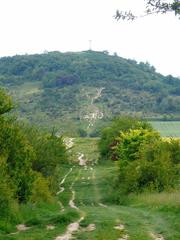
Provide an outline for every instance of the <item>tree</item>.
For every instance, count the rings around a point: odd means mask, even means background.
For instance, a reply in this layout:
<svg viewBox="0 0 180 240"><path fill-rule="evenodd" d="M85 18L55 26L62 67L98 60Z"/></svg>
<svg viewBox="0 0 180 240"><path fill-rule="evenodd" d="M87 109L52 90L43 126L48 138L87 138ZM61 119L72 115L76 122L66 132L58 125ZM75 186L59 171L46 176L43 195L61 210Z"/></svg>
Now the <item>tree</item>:
<svg viewBox="0 0 180 240"><path fill-rule="evenodd" d="M33 178L34 180L34 175L32 169L32 161L35 157L34 151L32 147L27 140L20 128L16 122L10 121L7 119L0 119L0 157L5 157L5 161L7 165L7 175L10 176L16 195L20 202L24 202L27 201L31 193Z"/></svg>
<svg viewBox="0 0 180 240"><path fill-rule="evenodd" d="M145 144L149 144L154 141L159 140L160 137L158 132L153 131L148 129L144 129L140 128L141 129L130 129L129 131L125 132L120 132L118 137L116 138L117 142L117 145L112 149L114 149L116 154L117 154L117 159L121 161L123 164L127 165L127 162L138 160L141 146Z"/></svg>
<svg viewBox="0 0 180 240"><path fill-rule="evenodd" d="M160 14L158 13L164 14L169 12L173 12L174 14L180 18L180 1L178 0L169 1L163 0L144 0L146 1L146 5L145 10L143 14L139 16L134 15L131 11L121 11L117 10L116 12L115 19L118 20L122 19L123 20L134 20L138 18L138 17L142 17L153 14Z"/></svg>
<svg viewBox="0 0 180 240"><path fill-rule="evenodd" d="M117 139L118 143L114 148L115 153L118 167L118 174L117 185L121 193L127 194L133 192L139 193L145 191L155 191L159 192L175 188L177 186L179 179L179 166L178 161L180 148L179 141L163 142L158 133L154 131L145 129L131 129L127 132L121 132ZM174 152L178 156L174 158Z"/></svg>
<svg viewBox="0 0 180 240"><path fill-rule="evenodd" d="M115 118L112 122L110 126L103 129L101 134L101 138L99 142L99 148L101 155L101 157L106 158L113 158L111 159L115 160L115 155L112 155L112 150L115 145L116 147L117 141L117 137L119 136L120 132L126 132L130 130L131 129L152 129L151 125L148 123L144 121L139 120L139 119L128 116L122 116Z"/></svg>
<svg viewBox="0 0 180 240"><path fill-rule="evenodd" d="M11 97L6 94L5 93L1 88L0 90L0 115L4 114L5 113L10 111L13 107L12 100L11 102Z"/></svg>
<svg viewBox="0 0 180 240"><path fill-rule="evenodd" d="M58 167L62 164L67 164L68 162L68 154L62 137L57 137L54 131L50 134L38 129L34 127L31 127L27 125L22 125L21 127L29 142L33 148L33 149L35 153L35 158L32 159L32 167L33 171L38 172L40 172L45 178L47 177L54 176L55 171L57 167Z"/></svg>

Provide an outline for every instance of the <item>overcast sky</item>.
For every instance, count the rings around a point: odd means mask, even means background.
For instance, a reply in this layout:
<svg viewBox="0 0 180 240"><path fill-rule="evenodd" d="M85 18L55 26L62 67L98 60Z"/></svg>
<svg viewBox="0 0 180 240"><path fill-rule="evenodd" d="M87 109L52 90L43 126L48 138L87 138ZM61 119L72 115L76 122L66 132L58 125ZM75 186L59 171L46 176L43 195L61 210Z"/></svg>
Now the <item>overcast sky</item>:
<svg viewBox="0 0 180 240"><path fill-rule="evenodd" d="M139 19L133 22L116 21L113 17L117 9L123 10L130 9L140 13L143 12L144 0L0 0L0 56L10 56L18 54L24 54L41 53L45 51L59 51L63 52L70 51L81 51L89 49L89 40L92 40L92 49L98 51L107 50L111 53L116 52L119 56L145 62L147 61L156 67L157 71L166 75L171 74L175 76L180 76L180 20L171 14L153 16Z"/></svg>

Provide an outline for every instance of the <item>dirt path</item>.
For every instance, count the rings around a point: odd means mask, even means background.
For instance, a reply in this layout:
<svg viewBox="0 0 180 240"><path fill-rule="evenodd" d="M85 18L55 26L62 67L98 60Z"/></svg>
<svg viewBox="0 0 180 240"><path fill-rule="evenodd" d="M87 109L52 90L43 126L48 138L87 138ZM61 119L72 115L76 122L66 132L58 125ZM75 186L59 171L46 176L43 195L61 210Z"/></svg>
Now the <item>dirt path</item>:
<svg viewBox="0 0 180 240"><path fill-rule="evenodd" d="M66 174L62 178L59 183L59 190L57 193L60 199L59 204L62 212L71 209L78 213L78 219L72 220L66 227L63 233L58 234L58 226L61 231L64 226L50 221L44 228L37 226L30 227L22 224L17 226L17 232L9 234L11 239L29 239L30 234L37 234L36 231L42 231L45 237L39 238L35 235L30 239L52 239L57 240L86 239L95 240L99 239L108 240L128 240L132 239L143 240L166 240L166 233L171 231L173 227L160 211L160 213L153 208L153 212L149 209L128 205L124 206L108 201L109 188L107 186L106 175L108 180L113 179L115 169L113 163L99 164L94 164L98 158L98 155L92 155L89 147L95 154L97 149L92 147L92 141L94 145L96 142L92 139L86 139L83 143L82 139L78 139L81 145L72 149L75 152L73 156L77 156L74 166L67 170ZM68 147L72 147L72 142L77 144L76 140L69 140ZM177 230L174 230L174 236L177 234ZM172 239L178 239L172 236ZM167 229L164 230L165 226Z"/></svg>
<svg viewBox="0 0 180 240"><path fill-rule="evenodd" d="M80 222L84 220L84 218L83 214L80 209L76 206L74 201L75 199L75 192L72 188L72 185L71 188L70 188L72 192L72 197L69 201L69 206L74 209L78 211L79 212L81 217L80 216L79 220L68 225L66 231L63 235L56 237L55 240L69 240L73 238L73 234L78 231L80 226Z"/></svg>
<svg viewBox="0 0 180 240"><path fill-rule="evenodd" d="M150 237L151 236L153 240L165 240L163 236L159 234L150 233Z"/></svg>
<svg viewBox="0 0 180 240"><path fill-rule="evenodd" d="M106 88L101 88L97 89L97 92L95 96L93 97L92 97L91 101L91 105L93 105L95 100L101 97L101 95L102 91Z"/></svg>
<svg viewBox="0 0 180 240"><path fill-rule="evenodd" d="M117 205L105 204L104 201L104 197L102 196L102 192L101 177L106 176L105 171L108 175L108 167L106 171L104 166L99 166L98 164L94 164L95 159L89 160L85 151L85 148L83 147L84 152L80 152L78 147L78 165L76 169L78 177L76 177L71 189L72 195L69 205L77 211L81 212L83 211L84 215L76 222L72 223L70 226L74 226L73 231L69 231L68 226L66 233L71 238L67 238L68 240L72 238L77 239L89 239L94 240L98 239L113 240L125 240L132 239L137 234L128 230L131 229L131 225L137 225L138 229L141 229L138 233L140 236L142 235L146 237L142 238L138 238L145 240L165 240L162 236L157 234L151 235L148 233L150 232L148 226L149 222L147 219L147 214L150 214L144 210L142 212L133 208L127 207L127 209ZM84 227L84 223L88 225ZM130 223L128 222L130 217ZM144 232L141 234L141 230ZM126 223L126 218L128 220Z"/></svg>
<svg viewBox="0 0 180 240"><path fill-rule="evenodd" d="M86 166L86 159L84 158L84 154L82 153L78 153L78 161L80 166Z"/></svg>
<svg viewBox="0 0 180 240"><path fill-rule="evenodd" d="M67 149L69 149L73 147L74 143L74 138L65 138L64 141L65 144Z"/></svg>
<svg viewBox="0 0 180 240"><path fill-rule="evenodd" d="M90 109L91 109L88 114L86 114L83 118L89 122L87 123L89 123L87 128L89 128L93 126L94 126L94 125L97 120L98 119L102 119L104 115L102 111L100 111L98 107L94 104L95 100L101 97L101 94L104 89L105 88L100 88L95 90L97 91L95 95L95 97L94 95L91 99L90 105Z"/></svg>
<svg viewBox="0 0 180 240"><path fill-rule="evenodd" d="M75 191L73 188L74 185L77 180L78 180L81 170L79 170L79 174L78 175L72 183L69 189L71 191L72 195L71 199L69 200L69 204L70 208L75 209L80 215L80 216L79 220L68 225L66 231L64 235L59 236L54 239L57 240L69 240L73 238L73 234L79 230L80 226L80 222L84 220L84 214L75 203L76 192ZM79 165L81 166L85 166L86 164L86 160L84 158L84 154L80 153L77 154L79 155L78 157ZM68 172L63 179L60 184L60 187L63 184L66 178L72 170ZM62 191L62 186L60 192L61 193Z"/></svg>
<svg viewBox="0 0 180 240"><path fill-rule="evenodd" d="M63 178L61 182L59 184L59 189L60 189L56 194L56 195L60 195L63 191L64 193L65 188L62 186L64 183L69 174L72 172L73 168L74 167L72 167ZM58 202L62 212L65 211L65 208L62 202L59 200Z"/></svg>
<svg viewBox="0 0 180 240"><path fill-rule="evenodd" d="M74 167L70 168L70 170L68 172L63 178L59 185L60 190L56 193L58 195L64 191L66 189L63 187L62 186L64 183L68 175L72 172L73 168Z"/></svg>

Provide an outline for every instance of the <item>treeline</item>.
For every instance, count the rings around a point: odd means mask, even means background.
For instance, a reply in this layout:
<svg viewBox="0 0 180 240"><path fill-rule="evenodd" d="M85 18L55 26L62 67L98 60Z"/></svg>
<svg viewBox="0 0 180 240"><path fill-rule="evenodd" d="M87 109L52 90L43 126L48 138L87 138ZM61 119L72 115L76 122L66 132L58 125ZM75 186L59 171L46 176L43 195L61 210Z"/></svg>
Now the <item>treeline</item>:
<svg viewBox="0 0 180 240"><path fill-rule="evenodd" d="M122 117L120 118L116 118L109 127L104 129L99 143L99 147L101 154L102 162L110 159L115 162L117 169L117 175L115 176L114 185L117 195L117 199L120 200L123 195L127 195L131 193L152 192L158 192L167 191L175 189L178 189L180 168L180 140L172 139L162 139L157 132L153 130L151 126L146 122L136 119L128 117Z"/></svg>
<svg viewBox="0 0 180 240"><path fill-rule="evenodd" d="M4 230L5 226L4 226L7 221L17 221L19 213L18 209L20 204L46 202L50 203L54 201L53 195L55 194L58 188L58 177L62 164L68 164L68 155L62 138L57 136L53 133L46 133L32 127L29 127L24 124L17 122L14 118L9 116L8 112L13 108L13 105L10 97L5 94L4 91L0 90L0 230Z"/></svg>
<svg viewBox="0 0 180 240"><path fill-rule="evenodd" d="M88 92L89 88L104 88L102 95L99 99L96 99L95 103L104 110L104 118L126 114L132 114L136 113L143 117L156 117L171 116L179 117L180 107L180 79L172 76L164 76L156 72L154 67L147 63L137 63L136 61L122 58L115 54L110 56L107 52L83 51L85 52L69 53L52 52L41 54L6 57L0 58L0 84L8 89L18 100L21 117L27 118L34 123L42 123L48 125L50 121L54 124L60 120L68 119L79 126L80 121L79 116L88 102L87 97L81 93Z"/></svg>

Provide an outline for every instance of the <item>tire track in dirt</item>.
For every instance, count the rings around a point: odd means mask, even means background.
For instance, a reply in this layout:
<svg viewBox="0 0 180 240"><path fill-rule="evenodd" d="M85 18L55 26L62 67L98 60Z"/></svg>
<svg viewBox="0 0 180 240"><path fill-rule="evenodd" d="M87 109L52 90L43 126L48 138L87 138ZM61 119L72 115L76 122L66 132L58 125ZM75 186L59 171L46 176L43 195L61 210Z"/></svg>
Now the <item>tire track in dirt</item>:
<svg viewBox="0 0 180 240"><path fill-rule="evenodd" d="M63 178L61 182L59 184L59 189L60 189L56 194L56 195L60 195L63 191L64 193L65 188L61 186L64 184L64 183L69 174L72 172L74 166L71 168L70 169L67 173ZM62 202L59 200L58 203L60 207L62 212L65 211L65 208Z"/></svg>
<svg viewBox="0 0 180 240"><path fill-rule="evenodd" d="M151 232L150 235L151 236L153 240L165 240L163 236L159 234L155 234Z"/></svg>
<svg viewBox="0 0 180 240"><path fill-rule="evenodd" d="M75 201L75 197L76 193L73 187L75 183L80 177L79 177L82 170L81 168L79 171L79 173L72 183L69 189L71 191L72 195L71 199L69 201L69 206L73 209L74 209L79 212L80 216L80 217L77 222L70 223L67 227L65 234L62 235L55 238L55 240L69 240L73 238L73 234L79 230L80 226L80 222L84 220L84 212L81 211L78 206L77 207L74 201ZM85 166L86 164L86 162L84 158L84 154L79 153L78 159L80 167L81 166ZM63 182L64 183L65 179ZM67 175L66 176L67 178ZM62 184L62 181L61 182Z"/></svg>

